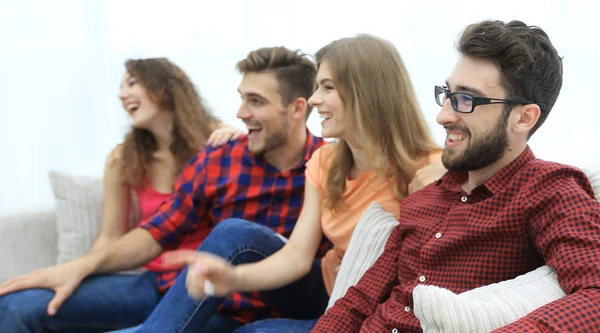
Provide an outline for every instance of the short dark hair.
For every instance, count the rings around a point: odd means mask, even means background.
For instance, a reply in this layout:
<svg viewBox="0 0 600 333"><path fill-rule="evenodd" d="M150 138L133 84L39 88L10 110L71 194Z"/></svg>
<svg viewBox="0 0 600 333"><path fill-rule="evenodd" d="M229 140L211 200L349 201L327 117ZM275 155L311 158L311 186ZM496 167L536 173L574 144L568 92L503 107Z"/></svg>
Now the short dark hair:
<svg viewBox="0 0 600 333"><path fill-rule="evenodd" d="M279 94L281 95L283 104L287 106L296 98L303 97L307 100L310 98L314 91L316 75L317 70L315 65L307 56L299 50L293 51L281 46L277 47L271 47L261 48L250 52L245 59L238 62L236 67L240 73L244 74L250 72L274 72L279 85ZM312 108L307 102L306 118L307 120Z"/></svg>
<svg viewBox="0 0 600 333"><path fill-rule="evenodd" d="M544 123L558 97L562 84L563 67L561 58L552 44L547 34L540 28L536 26L528 26L520 21L511 21L507 23L489 20L467 26L462 33L457 46L458 51L465 56L494 61L501 74L501 83L506 90L507 99L523 100L541 103L545 105L536 124L529 133L529 138ZM506 105L509 110L514 106Z"/></svg>

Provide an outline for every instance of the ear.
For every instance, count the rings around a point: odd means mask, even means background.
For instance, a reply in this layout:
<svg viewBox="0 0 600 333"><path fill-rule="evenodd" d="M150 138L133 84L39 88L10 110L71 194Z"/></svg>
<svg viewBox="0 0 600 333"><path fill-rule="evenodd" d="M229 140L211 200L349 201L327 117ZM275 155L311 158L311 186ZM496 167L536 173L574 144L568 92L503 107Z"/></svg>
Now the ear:
<svg viewBox="0 0 600 333"><path fill-rule="evenodd" d="M537 104L526 104L516 110L518 112L515 112L517 117L516 122L514 128L516 132L523 133L528 133L535 125L540 117L541 111Z"/></svg>
<svg viewBox="0 0 600 333"><path fill-rule="evenodd" d="M289 104L288 107L290 110L292 119L299 119L303 121L304 121L307 107L308 104L306 98L302 97L298 97Z"/></svg>

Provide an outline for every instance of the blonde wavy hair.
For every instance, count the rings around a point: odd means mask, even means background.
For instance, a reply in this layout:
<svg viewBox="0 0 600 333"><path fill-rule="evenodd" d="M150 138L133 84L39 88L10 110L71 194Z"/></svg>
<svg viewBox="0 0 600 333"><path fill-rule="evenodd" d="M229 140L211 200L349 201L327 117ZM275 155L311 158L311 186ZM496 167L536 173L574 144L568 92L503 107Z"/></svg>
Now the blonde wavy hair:
<svg viewBox="0 0 600 333"><path fill-rule="evenodd" d="M356 137L363 138L363 142L351 142L354 147L365 149L378 175L389 182L393 192L400 200L407 195L408 185L418 169L422 167L431 152L440 151L440 147L435 144L418 105L409 75L398 52L392 44L380 38L370 35L362 34L355 37L337 40L325 46L316 53L316 60L319 67L326 62L349 118L349 133L356 133ZM346 179L353 164L352 156L348 143L340 138L335 144L333 160L327 174L325 204L335 210L342 206L341 198L345 190Z"/></svg>
<svg viewBox="0 0 600 333"><path fill-rule="evenodd" d="M151 100L158 104L165 112L173 112L173 124L171 132L173 140L169 148L171 153L175 156L176 166L175 177L186 163L199 151L203 148L211 132L218 126L219 122L205 106L196 88L187 75L177 66L166 58L150 58L146 59L127 60L124 64L129 75L136 78L146 90ZM152 156L158 147L156 139L149 130L138 128L132 128L121 145L121 171L126 182L133 186L140 186L148 174Z"/></svg>

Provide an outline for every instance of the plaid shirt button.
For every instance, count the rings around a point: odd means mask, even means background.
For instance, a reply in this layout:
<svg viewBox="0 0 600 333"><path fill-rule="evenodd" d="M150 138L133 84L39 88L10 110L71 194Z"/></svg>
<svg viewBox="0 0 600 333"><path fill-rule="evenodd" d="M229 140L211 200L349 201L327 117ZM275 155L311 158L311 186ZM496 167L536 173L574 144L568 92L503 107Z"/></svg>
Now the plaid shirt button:
<svg viewBox="0 0 600 333"><path fill-rule="evenodd" d="M421 282L425 282L426 281L426 277L425 276L421 276L417 279Z"/></svg>
<svg viewBox="0 0 600 333"><path fill-rule="evenodd" d="M442 234L438 232L437 234L436 232L435 238L439 238L437 239L441 238Z"/></svg>
<svg viewBox="0 0 600 333"><path fill-rule="evenodd" d="M399 332L397 328L393 328L395 329L392 329L392 333L398 333Z"/></svg>
<svg viewBox="0 0 600 333"><path fill-rule="evenodd" d="M468 198L467 196L462 196L461 199L462 202L467 202Z"/></svg>
<svg viewBox="0 0 600 333"><path fill-rule="evenodd" d="M410 312L411 310L412 309L408 306L407 306L404 308L405 312Z"/></svg>

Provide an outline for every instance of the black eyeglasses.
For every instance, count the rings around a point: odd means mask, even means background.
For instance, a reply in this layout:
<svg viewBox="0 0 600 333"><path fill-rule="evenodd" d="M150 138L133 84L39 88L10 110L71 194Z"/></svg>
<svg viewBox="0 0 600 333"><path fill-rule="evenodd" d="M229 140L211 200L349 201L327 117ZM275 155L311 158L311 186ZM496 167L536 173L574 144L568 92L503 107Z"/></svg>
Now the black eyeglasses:
<svg viewBox="0 0 600 333"><path fill-rule="evenodd" d="M435 98L438 105L442 106L449 97L453 109L458 112L465 113L472 113L475 107L480 105L497 104L513 104L517 105L534 104L538 105L542 111L545 109L545 104L532 102L510 100L495 98L491 98L476 96L466 93L451 93L446 86L435 86Z"/></svg>

